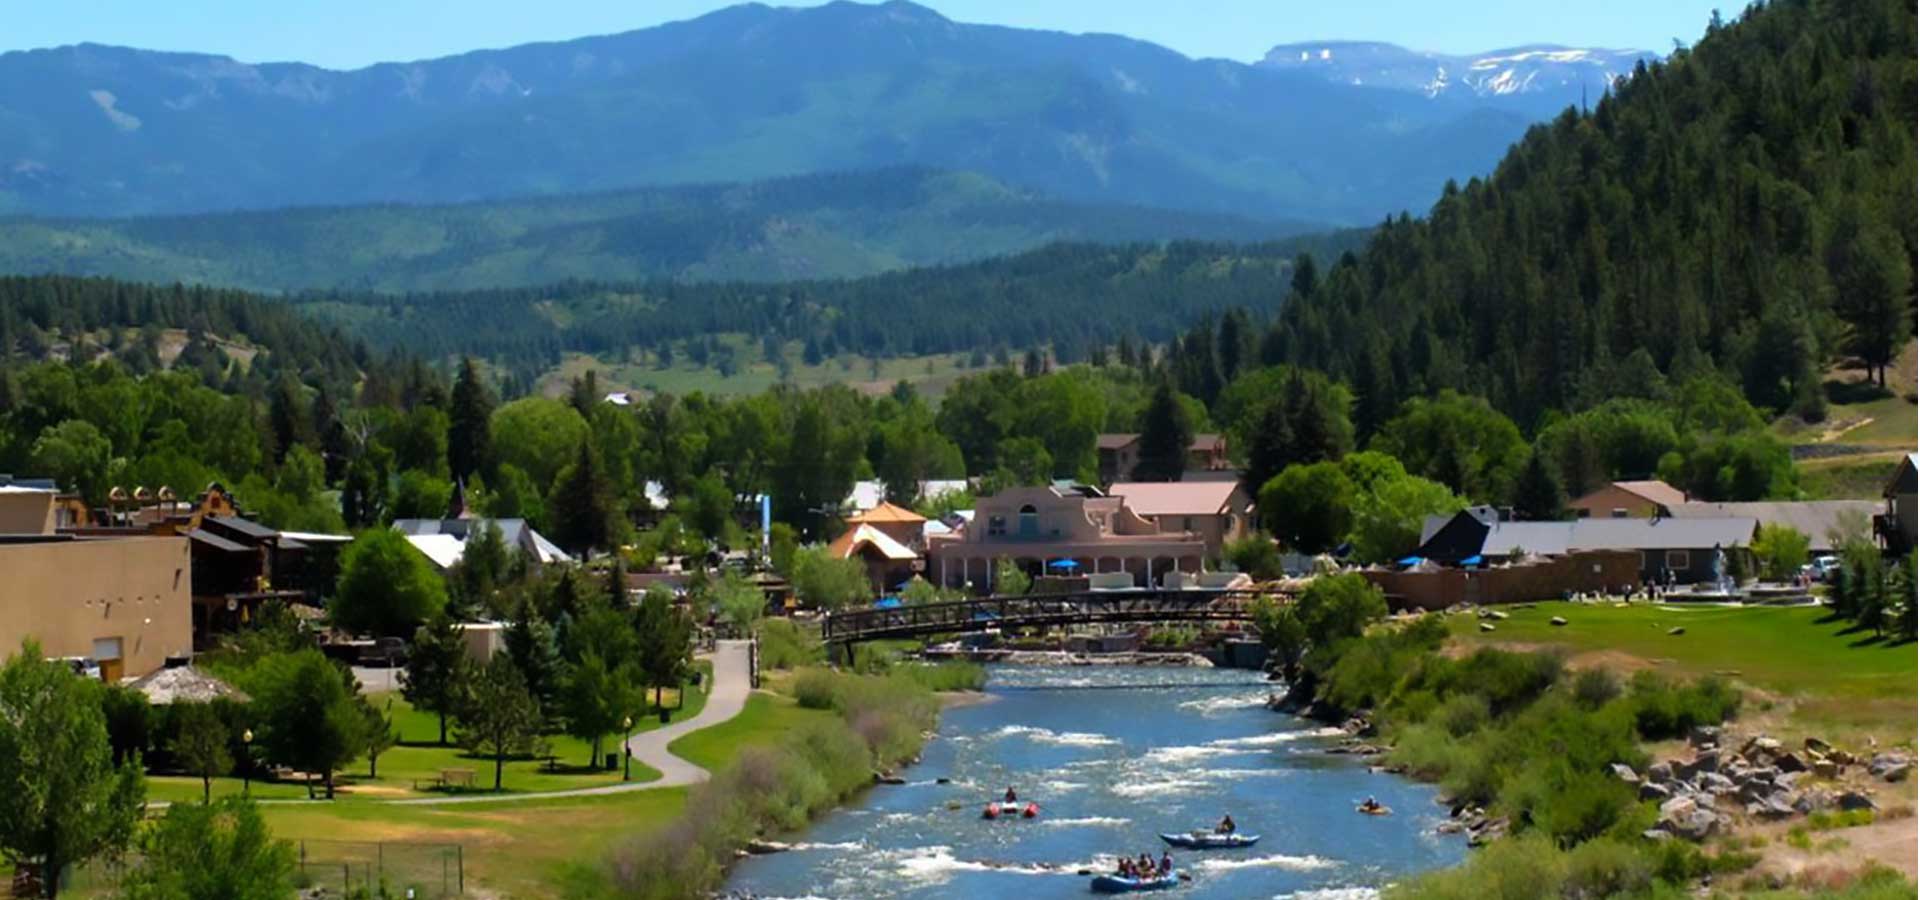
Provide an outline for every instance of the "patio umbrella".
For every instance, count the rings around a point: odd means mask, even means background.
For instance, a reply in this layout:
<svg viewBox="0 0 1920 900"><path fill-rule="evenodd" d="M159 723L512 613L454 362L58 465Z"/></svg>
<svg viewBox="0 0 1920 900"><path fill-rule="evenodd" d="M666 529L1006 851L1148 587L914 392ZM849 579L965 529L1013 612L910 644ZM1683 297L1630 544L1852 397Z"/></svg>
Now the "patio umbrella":
<svg viewBox="0 0 1920 900"><path fill-rule="evenodd" d="M1466 566L1473 566L1482 564L1485 561L1481 555L1477 554L1461 560L1461 565Z"/></svg>
<svg viewBox="0 0 1920 900"><path fill-rule="evenodd" d="M897 597L885 597L878 600L873 604L875 609L895 609L902 606L902 601Z"/></svg>
<svg viewBox="0 0 1920 900"><path fill-rule="evenodd" d="M1397 565L1408 566L1416 565L1424 561L1423 557L1415 556L1408 556L1397 561Z"/></svg>
<svg viewBox="0 0 1920 900"><path fill-rule="evenodd" d="M1066 570L1078 569L1079 565L1075 560L1070 559L1054 560L1048 564L1048 567L1053 569Z"/></svg>

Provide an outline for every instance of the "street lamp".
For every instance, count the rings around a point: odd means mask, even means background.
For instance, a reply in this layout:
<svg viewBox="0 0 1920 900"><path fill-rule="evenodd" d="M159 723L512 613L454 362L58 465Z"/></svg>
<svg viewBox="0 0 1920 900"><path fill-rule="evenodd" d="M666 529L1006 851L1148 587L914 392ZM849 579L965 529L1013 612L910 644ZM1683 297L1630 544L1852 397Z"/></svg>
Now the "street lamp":
<svg viewBox="0 0 1920 900"><path fill-rule="evenodd" d="M244 759L242 767L243 775L243 795L250 796L250 779L252 762L251 749L251 744L254 738L253 731L249 728L242 731L242 735Z"/></svg>
<svg viewBox="0 0 1920 900"><path fill-rule="evenodd" d="M624 762L623 781L630 781L632 751L630 745L633 720L630 714L623 718L622 728L624 733L623 742L623 752Z"/></svg>

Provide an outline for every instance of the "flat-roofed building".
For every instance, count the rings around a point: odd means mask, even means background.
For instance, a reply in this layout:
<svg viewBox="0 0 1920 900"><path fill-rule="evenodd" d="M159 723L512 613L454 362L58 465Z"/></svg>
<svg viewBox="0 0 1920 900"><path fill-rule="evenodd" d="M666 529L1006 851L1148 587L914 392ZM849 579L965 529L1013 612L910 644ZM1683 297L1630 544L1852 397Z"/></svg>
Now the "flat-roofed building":
<svg viewBox="0 0 1920 900"><path fill-rule="evenodd" d="M1106 495L1091 487L1068 485L1011 488L977 500L973 516L958 532L928 540L928 578L938 584L991 589L994 565L1003 558L1032 574L1127 572L1141 585L1160 586L1174 573L1199 573L1209 555L1207 542L1199 533L1163 530L1161 524L1135 513L1121 497Z"/></svg>

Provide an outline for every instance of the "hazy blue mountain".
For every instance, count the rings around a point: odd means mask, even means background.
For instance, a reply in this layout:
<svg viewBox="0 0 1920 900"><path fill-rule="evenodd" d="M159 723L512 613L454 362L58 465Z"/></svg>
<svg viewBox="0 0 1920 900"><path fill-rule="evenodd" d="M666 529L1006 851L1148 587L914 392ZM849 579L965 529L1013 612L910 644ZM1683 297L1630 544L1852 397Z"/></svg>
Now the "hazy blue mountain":
<svg viewBox="0 0 1920 900"><path fill-rule="evenodd" d="M896 168L853 173L810 175L747 184L678 186L440 206L391 205L305 208L122 219L0 219L0 271L100 275L155 282L181 281L275 290L336 288L417 291L526 286L572 280L770 280L856 277L907 267L961 262L1016 252L1059 241L1122 243L1179 239L1263 241L1312 230L1314 226L1217 214L1061 201L973 174Z"/></svg>
<svg viewBox="0 0 1920 900"><path fill-rule="evenodd" d="M1399 90L1439 100L1479 99L1535 117L1546 118L1573 104L1597 102L1615 80L1630 75L1638 63L1660 59L1660 54L1636 49L1578 48L1544 44L1522 46L1463 56L1411 50L1391 43L1356 41L1325 41L1282 44L1273 48L1257 65L1276 70L1316 75L1331 83Z"/></svg>
<svg viewBox="0 0 1920 900"><path fill-rule="evenodd" d="M1333 83L1317 72L1189 58L1150 43L1110 35L1077 35L957 23L909 2L863 5L842 2L804 10L742 5L683 22L619 34L336 72L298 63L247 64L223 57L83 45L0 55L0 211L48 215L132 215L322 204L441 203L655 185L747 181L806 173L907 165L970 171L1074 201L1227 212L1243 216L1365 224L1404 208L1424 209L1444 179L1485 172L1532 115L1466 92L1433 99L1397 88Z"/></svg>

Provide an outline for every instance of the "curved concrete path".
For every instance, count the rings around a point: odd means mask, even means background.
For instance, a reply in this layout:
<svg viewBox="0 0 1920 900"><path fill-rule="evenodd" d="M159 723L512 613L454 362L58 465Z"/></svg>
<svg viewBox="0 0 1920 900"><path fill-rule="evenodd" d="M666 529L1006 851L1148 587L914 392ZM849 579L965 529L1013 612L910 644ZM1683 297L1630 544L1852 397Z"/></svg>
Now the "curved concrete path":
<svg viewBox="0 0 1920 900"><path fill-rule="evenodd" d="M718 641L712 657L713 681L705 706L694 717L635 735L627 741L633 757L660 772L662 777L651 781L624 783L568 790L511 794L479 794L384 801L396 805L438 805L472 803L497 803L609 794L683 786L706 781L711 777L709 772L670 753L667 745L686 734L731 720L741 712L751 691L751 659L749 641L743 640Z"/></svg>

